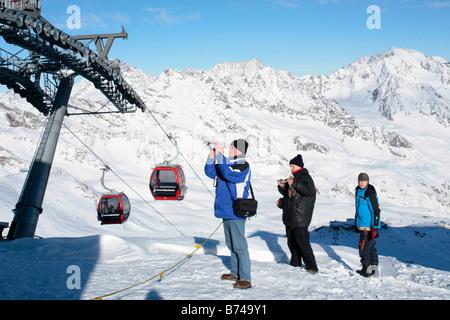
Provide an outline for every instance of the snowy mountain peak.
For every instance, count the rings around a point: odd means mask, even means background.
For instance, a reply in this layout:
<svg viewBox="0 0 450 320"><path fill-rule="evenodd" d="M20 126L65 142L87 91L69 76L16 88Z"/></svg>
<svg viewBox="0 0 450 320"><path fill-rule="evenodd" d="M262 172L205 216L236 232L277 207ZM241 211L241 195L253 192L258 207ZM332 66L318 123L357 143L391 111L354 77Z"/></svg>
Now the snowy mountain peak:
<svg viewBox="0 0 450 320"><path fill-rule="evenodd" d="M254 59L242 62L224 62L217 65L209 71L220 78L231 76L243 76L250 77L256 73L261 70L267 67L258 59L254 57Z"/></svg>
<svg viewBox="0 0 450 320"><path fill-rule="evenodd" d="M448 75L448 70L445 69L448 67L448 61L442 58L427 57L427 56L420 52L415 50L403 48L402 49L396 48L392 48L382 53L376 54L368 60L368 65L381 65L387 69L387 71L397 76L402 76L408 73L412 75L419 72L423 72L435 74L438 73L443 73ZM448 77L444 83L444 84L448 84Z"/></svg>
<svg viewBox="0 0 450 320"><path fill-rule="evenodd" d="M426 56L422 53L416 50L405 48L400 48L392 47L387 50L381 53L376 54L372 56L373 60L380 59L385 59L391 57L397 57L405 61L408 61L413 63L418 60L425 59L426 59Z"/></svg>
<svg viewBox="0 0 450 320"><path fill-rule="evenodd" d="M321 76L320 89L326 97L337 101L348 111L354 115L360 110L369 110L372 114L375 110L386 119L393 120L398 115L408 115L416 113L434 117L439 123L445 126L450 126L449 108L450 104L450 63L443 58L429 57L418 51L409 49L391 48L384 52L376 54L369 58L363 57L350 64L347 68L342 68L330 76ZM354 108L357 103L358 109Z"/></svg>

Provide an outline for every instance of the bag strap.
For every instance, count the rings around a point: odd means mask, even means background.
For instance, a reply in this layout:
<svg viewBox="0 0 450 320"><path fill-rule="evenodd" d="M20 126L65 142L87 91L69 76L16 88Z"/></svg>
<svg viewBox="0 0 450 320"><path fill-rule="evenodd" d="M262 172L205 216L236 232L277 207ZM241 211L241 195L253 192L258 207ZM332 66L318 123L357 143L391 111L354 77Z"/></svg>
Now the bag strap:
<svg viewBox="0 0 450 320"><path fill-rule="evenodd" d="M255 198L253 190L251 183L251 181L249 184L250 188L251 196L252 194L252 199L255 200Z"/></svg>
<svg viewBox="0 0 450 320"><path fill-rule="evenodd" d="M254 194L253 189L250 181L249 184L251 195L253 200L256 200ZM235 199L234 199L230 189L227 181L225 181L226 184L232 198L232 200L237 200Z"/></svg>

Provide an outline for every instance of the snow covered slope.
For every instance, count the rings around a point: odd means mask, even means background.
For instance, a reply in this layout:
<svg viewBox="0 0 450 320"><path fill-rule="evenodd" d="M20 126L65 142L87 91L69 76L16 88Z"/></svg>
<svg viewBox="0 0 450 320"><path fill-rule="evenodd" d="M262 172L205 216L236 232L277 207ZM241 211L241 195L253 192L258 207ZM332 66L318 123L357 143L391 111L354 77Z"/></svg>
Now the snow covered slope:
<svg viewBox="0 0 450 320"><path fill-rule="evenodd" d="M187 261L164 276L110 298L115 299L388 299L449 299L449 251L450 201L449 148L449 63L442 58L428 57L414 50L393 48L369 58L362 58L329 76L299 76L266 66L257 59L239 63L224 62L207 71L166 69L160 76L151 76L130 65L121 64L122 71L164 129L175 136L182 154L195 171L180 156L188 181L188 192L183 202L154 202L149 191L148 182L153 166L175 155L175 150L149 112L119 115L66 116L59 143L37 231L43 240L21 240L0 244L1 268L5 271L0 288L0 299L88 299L133 285L160 273L189 254L213 232L220 222L212 215L214 187L202 171L208 151L204 141L220 141L226 145L236 138L245 137L250 142L249 159L252 166L255 192L260 204L259 215L247 223L247 233L253 265L254 289L239 293L218 279L229 263L221 227L206 245ZM30 105L10 92L0 95L0 221L10 221L45 121ZM288 175L288 161L298 153L302 154L320 192L311 227L311 236L320 271L316 278L288 265L288 251L279 209L275 205L277 198L276 179ZM347 221L354 213L352 197L357 175L363 171L368 173L379 194L382 218L386 225L379 240L382 279L369 279L373 289L369 292L362 287L366 281L353 272L360 266L357 254L357 235L346 229ZM107 163L121 179L109 172L105 185L126 192L132 203L131 219L123 226L101 226L96 218L95 204L103 191L100 182L102 163L98 158ZM100 92L82 79L72 91L69 111L112 109ZM67 268L73 264L81 267L82 289L69 290ZM22 272L20 286L14 281L18 268ZM182 233L171 226L164 218L174 224Z"/></svg>

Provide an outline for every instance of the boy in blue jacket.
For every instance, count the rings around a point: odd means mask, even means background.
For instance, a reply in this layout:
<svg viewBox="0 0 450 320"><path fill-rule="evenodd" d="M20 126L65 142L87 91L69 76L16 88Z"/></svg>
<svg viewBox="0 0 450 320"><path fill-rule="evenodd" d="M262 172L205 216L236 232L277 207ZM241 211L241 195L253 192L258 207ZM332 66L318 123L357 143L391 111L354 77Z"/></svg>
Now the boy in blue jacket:
<svg viewBox="0 0 450 320"><path fill-rule="evenodd" d="M251 173L250 167L245 157L248 148L248 144L243 138L232 142L229 149L229 158L225 157L223 146L219 143L215 142L215 149L211 151L210 155L205 166L205 174L212 179L216 179L216 194L214 206L214 213L217 218L223 219L225 238L226 243L231 253L231 273L222 275L221 279L235 281L234 288L244 289L251 288L251 268L247 242L245 236L245 218L241 218L235 215L233 209L233 199L244 198L248 198Z"/></svg>
<svg viewBox="0 0 450 320"><path fill-rule="evenodd" d="M375 189L369 182L369 176L365 173L360 173L358 177L358 185L355 190L355 204L356 208L355 219L355 231L360 234L359 245L359 253L363 269L356 271L361 275L365 277L375 276L379 276L378 267L378 255L375 247L376 243L375 238L378 238L378 230L380 227L380 211L377 194Z"/></svg>

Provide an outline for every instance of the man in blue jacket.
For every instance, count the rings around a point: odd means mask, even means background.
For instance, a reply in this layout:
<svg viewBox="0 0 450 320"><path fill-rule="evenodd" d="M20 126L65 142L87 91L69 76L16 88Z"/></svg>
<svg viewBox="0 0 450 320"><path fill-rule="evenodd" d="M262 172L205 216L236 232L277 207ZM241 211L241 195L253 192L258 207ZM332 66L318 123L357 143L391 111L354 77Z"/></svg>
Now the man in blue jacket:
<svg viewBox="0 0 450 320"><path fill-rule="evenodd" d="M214 213L217 218L223 219L225 238L226 243L231 253L231 273L222 275L221 279L235 281L234 287L241 289L251 288L251 266L247 242L245 236L245 218L241 218L235 215L233 209L233 199L244 198L248 198L251 173L250 167L248 163L245 159L248 147L247 141L240 139L232 142L229 149L229 158L225 157L223 146L219 143L215 142L215 149L211 151L210 155L205 166L205 174L210 178L216 180L216 194L214 206Z"/></svg>
<svg viewBox="0 0 450 320"><path fill-rule="evenodd" d="M377 194L375 189L369 182L369 176L365 173L360 173L358 177L358 185L355 190L355 204L356 208L355 219L355 231L360 234L359 245L359 253L363 269L356 271L361 275L365 277L375 276L379 276L378 267L378 255L375 247L376 243L375 238L378 238L378 230L380 227L380 211Z"/></svg>

